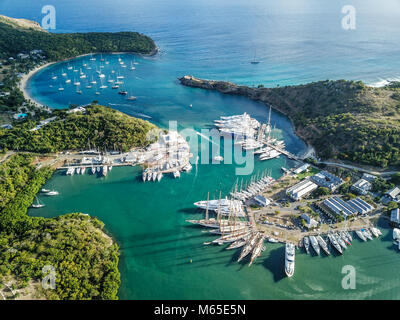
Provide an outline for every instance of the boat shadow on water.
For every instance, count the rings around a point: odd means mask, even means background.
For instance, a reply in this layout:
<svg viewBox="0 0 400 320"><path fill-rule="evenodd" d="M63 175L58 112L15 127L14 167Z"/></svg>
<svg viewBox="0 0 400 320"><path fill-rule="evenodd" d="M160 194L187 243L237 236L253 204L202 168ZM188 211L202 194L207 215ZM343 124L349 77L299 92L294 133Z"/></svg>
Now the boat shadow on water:
<svg viewBox="0 0 400 320"><path fill-rule="evenodd" d="M285 278L286 278L285 271L284 272L285 256L285 246L279 246L279 247L272 249L270 249L268 253L268 257L263 260L262 265L272 273L274 282L278 282Z"/></svg>
<svg viewBox="0 0 400 320"><path fill-rule="evenodd" d="M197 214L202 213L205 211L198 208L181 208L183 209L179 209L178 212L188 214ZM196 225L191 225L189 226L193 226L197 227Z"/></svg>

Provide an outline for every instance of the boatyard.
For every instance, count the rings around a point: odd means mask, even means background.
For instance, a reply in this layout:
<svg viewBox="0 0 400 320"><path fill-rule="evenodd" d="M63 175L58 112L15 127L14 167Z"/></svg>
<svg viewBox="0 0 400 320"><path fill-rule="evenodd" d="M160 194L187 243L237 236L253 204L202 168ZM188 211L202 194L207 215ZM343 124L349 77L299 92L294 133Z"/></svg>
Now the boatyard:
<svg viewBox="0 0 400 320"><path fill-rule="evenodd" d="M204 241L204 245L224 245L226 250L239 250L237 262L244 262L251 266L268 248L267 243L285 243L285 258L284 269L287 276L292 277L295 272L295 258L296 248L307 254L318 255L341 255L350 246L354 236L364 242L380 236L381 232L374 225L366 214L380 210L359 197L347 201L340 196L331 195L312 197L314 191L322 187L333 193L344 183L342 179L325 170L320 170L305 163L285 149L284 142L272 137L270 114L267 123L261 123L245 114L221 117L214 122L222 137L226 135L234 137L234 144L240 146L244 151L259 155L259 160L264 161L273 159L284 155L299 162L300 167L289 169L282 167L283 175L278 179L273 179L271 170L259 171L246 180L238 178L228 195L222 198L221 192L218 199L210 199L208 194L206 200L199 199L193 205L206 213L202 219L189 219L188 223L206 228L205 233L217 236L212 241ZM165 174L171 174L175 178L179 178L181 173L190 171L192 167L190 160L193 156L185 139L175 131L159 134L155 142L143 149L137 149L126 153L89 150L74 154L64 154L57 156L58 160L64 156L64 164L57 169L65 170L66 175L85 174L87 169L92 175L107 176L114 166L130 166L139 165L143 167L142 178L143 182L161 180ZM41 190L44 196L59 195L56 190ZM45 206L38 199L33 208Z"/></svg>

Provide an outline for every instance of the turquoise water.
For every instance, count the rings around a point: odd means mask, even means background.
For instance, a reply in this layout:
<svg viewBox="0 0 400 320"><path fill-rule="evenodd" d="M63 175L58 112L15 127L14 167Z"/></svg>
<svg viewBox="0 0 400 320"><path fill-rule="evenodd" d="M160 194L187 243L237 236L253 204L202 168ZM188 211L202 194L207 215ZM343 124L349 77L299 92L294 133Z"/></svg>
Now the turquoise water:
<svg viewBox="0 0 400 320"><path fill-rule="evenodd" d="M268 110L264 105L241 98L180 86L176 79L186 74L253 85L261 83L268 86L301 83L329 78L361 79L370 83L399 76L397 19L399 8L396 2L354 1L357 11L357 31L345 31L340 28L341 8L347 2L338 0L334 5L319 1L254 1L250 7L247 1L132 1L122 0L110 1L88 0L83 4L54 0L57 11L57 32L138 30L153 37L162 51L153 58L135 57L139 64L136 71L117 69L116 56L104 55L111 62L105 69L108 74L112 68L126 74L125 88L139 98L134 102L129 102L108 87L99 97L82 86L83 94L79 96L71 84L63 93L58 92L59 81L49 80L54 72L60 80L62 68L66 71L66 63L55 65L37 74L29 85L31 94L41 102L56 108L64 108L70 104L83 104L96 100L131 115L144 118L162 127L168 127L168 120L177 120L179 129L190 128L197 130L209 127L218 116L246 112L261 121L266 121ZM251 268L235 262L237 253L224 251L222 247L203 246L203 242L214 239L198 228L188 225L184 220L201 216L195 209L192 202L206 198L208 190L212 197L217 197L220 189L225 196L236 182L235 165L200 164L188 174L183 174L178 182L167 176L159 183L141 183L138 167L115 168L105 179L87 175L68 177L58 172L45 186L60 190L60 196L40 199L47 205L44 209L30 210L30 214L48 217L75 211L84 212L99 217L120 245L122 254L120 264L122 283L120 294L121 299L329 299L399 298L399 279L392 271L400 267L400 258L391 242L389 228L381 222L384 237L364 244L356 240L342 257L311 257L297 251L295 276L290 280L283 275L284 250L282 245L267 244L267 249ZM40 20L43 1L5 1L0 4L2 14ZM278 128L273 132L285 140L288 150L294 153L304 152L306 146L294 135L289 120L274 111L271 122ZM282 158L256 164L254 174L268 168L276 179L281 175L280 166L291 167L293 163ZM357 290L343 290L341 268L351 264L357 269ZM79 69L88 58L84 56L69 63ZM255 49L261 64L250 65ZM121 55L129 67L133 56Z"/></svg>

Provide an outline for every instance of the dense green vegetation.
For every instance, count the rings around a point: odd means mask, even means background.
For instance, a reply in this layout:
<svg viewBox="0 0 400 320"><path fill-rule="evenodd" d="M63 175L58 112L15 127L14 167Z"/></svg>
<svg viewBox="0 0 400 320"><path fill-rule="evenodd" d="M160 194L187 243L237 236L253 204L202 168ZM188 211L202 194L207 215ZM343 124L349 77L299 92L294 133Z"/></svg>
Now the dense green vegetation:
<svg viewBox="0 0 400 320"><path fill-rule="evenodd" d="M391 166L400 168L400 83L394 83L382 88L375 88L367 86L360 81L348 81L342 80L332 81L326 80L302 85L271 88L238 86L233 83L195 79L188 77L182 77L181 82L186 85L219 91L228 94L233 94L246 96L254 100L259 100L279 110L291 118L298 134L314 146L319 156L326 159L339 159L384 168Z"/></svg>
<svg viewBox="0 0 400 320"><path fill-rule="evenodd" d="M117 299L117 293L120 281L120 275L117 267L119 258L118 247L111 239L102 232L103 224L95 218L80 214L73 214L50 219L31 217L27 216L27 210L42 185L52 172L48 167L38 170L32 165L32 156L19 154L12 157L0 165L0 280L13 278L17 280L18 286L25 287L33 281L40 282L43 278L42 268L48 264L56 270L56 289L41 290L43 295L50 299Z"/></svg>
<svg viewBox="0 0 400 320"><path fill-rule="evenodd" d="M338 80L340 81L324 81L298 86L292 86L270 89L266 89L272 104L289 115L293 120L298 132L310 142L317 150L319 155L325 158L341 159L364 164L382 167L393 166L400 166L400 92L397 87L373 88L367 86L360 82Z"/></svg>
<svg viewBox="0 0 400 320"><path fill-rule="evenodd" d="M54 61L74 57L78 55L96 52L131 52L145 54L150 54L156 51L156 47L154 41L150 38L144 35L134 32L102 33L85 33L63 34L57 34L45 32L38 29L21 27L16 24L10 23L0 17L0 51L4 58L11 56L15 56L21 52L27 52L37 49L41 49L50 61Z"/></svg>
<svg viewBox="0 0 400 320"><path fill-rule="evenodd" d="M88 145L95 146L102 150L118 150L127 151L132 148L145 146L151 142L146 139L146 134L156 126L144 120L133 118L113 109L96 105L91 105L86 108L86 113L69 113L65 110L55 110L52 114L58 116L56 120L50 123L39 130L31 131L37 123L33 121L27 121L16 126L12 129L8 129L0 130L0 148L4 148L22 151L27 151L45 153L55 152L65 150L81 150L88 149Z"/></svg>

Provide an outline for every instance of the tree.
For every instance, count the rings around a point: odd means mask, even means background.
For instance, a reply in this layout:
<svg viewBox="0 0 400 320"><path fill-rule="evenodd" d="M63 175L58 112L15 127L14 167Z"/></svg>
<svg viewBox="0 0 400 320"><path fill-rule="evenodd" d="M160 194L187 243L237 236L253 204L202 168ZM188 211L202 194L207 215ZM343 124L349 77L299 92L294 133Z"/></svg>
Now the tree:
<svg viewBox="0 0 400 320"><path fill-rule="evenodd" d="M325 196L331 194L331 192L329 188L323 187L318 187L314 192L314 196L318 197L323 196Z"/></svg>
<svg viewBox="0 0 400 320"><path fill-rule="evenodd" d="M400 185L400 172L395 173L397 174L392 175L391 180L390 180L393 184Z"/></svg>

